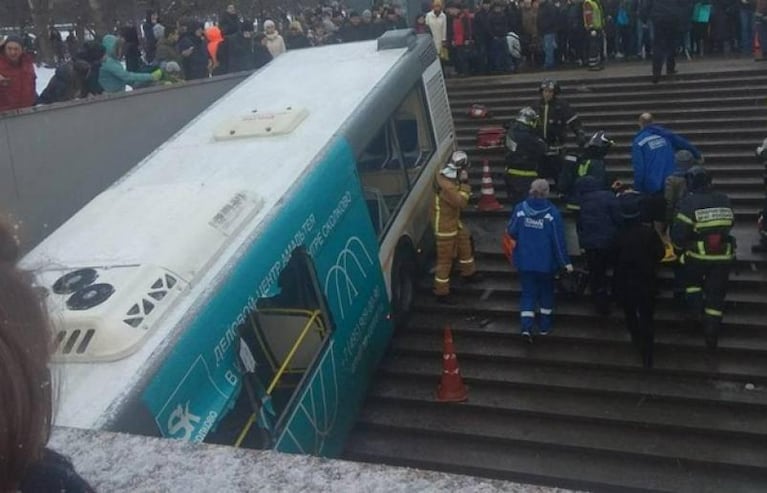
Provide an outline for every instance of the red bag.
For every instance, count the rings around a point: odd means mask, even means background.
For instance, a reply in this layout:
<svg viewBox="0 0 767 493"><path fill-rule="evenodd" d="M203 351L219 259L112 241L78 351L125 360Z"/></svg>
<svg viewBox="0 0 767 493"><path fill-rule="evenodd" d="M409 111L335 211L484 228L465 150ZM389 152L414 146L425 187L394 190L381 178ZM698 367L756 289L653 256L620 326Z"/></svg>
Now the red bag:
<svg viewBox="0 0 767 493"><path fill-rule="evenodd" d="M483 127L478 130L476 142L476 147L479 149L498 149L503 148L506 134L506 130L502 127Z"/></svg>
<svg viewBox="0 0 767 493"><path fill-rule="evenodd" d="M490 114L486 107L486 106L478 104L472 104L468 111L468 117L476 119L480 119L489 118Z"/></svg>
<svg viewBox="0 0 767 493"><path fill-rule="evenodd" d="M513 251L516 245L515 240L507 233L509 232L504 232L501 239L502 247L503 252L509 262L512 262L512 257Z"/></svg>

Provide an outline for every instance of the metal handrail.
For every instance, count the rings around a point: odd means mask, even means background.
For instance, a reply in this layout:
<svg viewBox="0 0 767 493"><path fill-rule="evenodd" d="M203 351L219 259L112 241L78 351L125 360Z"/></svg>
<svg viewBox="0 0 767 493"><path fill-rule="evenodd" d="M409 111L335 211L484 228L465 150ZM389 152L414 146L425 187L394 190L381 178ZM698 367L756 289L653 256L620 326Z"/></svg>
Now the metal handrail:
<svg viewBox="0 0 767 493"><path fill-rule="evenodd" d="M318 310L310 311L311 310L292 309L267 309L260 312L300 315L309 315L308 321L277 372L266 390L266 394L270 395L283 375L286 371L289 364L308 333L317 320L322 336L326 330L320 317L322 311ZM256 412L253 412L246 423L234 444L234 447L239 448L258 417Z"/></svg>

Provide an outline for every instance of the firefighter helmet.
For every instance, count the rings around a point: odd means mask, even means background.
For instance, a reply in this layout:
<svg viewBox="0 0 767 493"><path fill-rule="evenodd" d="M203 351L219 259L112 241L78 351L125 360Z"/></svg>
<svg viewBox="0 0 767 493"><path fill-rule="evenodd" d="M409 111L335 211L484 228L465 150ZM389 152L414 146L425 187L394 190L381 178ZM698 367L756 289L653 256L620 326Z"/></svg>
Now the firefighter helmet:
<svg viewBox="0 0 767 493"><path fill-rule="evenodd" d="M605 131L601 130L594 133L588 141L585 146L587 153L590 157L604 157L608 152L610 148L614 145L614 141L608 138Z"/></svg>
<svg viewBox="0 0 767 493"><path fill-rule="evenodd" d="M533 128L537 127L539 120L539 115L535 110L528 106L521 109L514 120L518 122Z"/></svg>
<svg viewBox="0 0 767 493"><path fill-rule="evenodd" d="M463 151L454 151L451 157L451 162L458 168L462 168L464 169L469 167L469 162L468 155Z"/></svg>
<svg viewBox="0 0 767 493"><path fill-rule="evenodd" d="M560 88L559 84L556 80L550 79L544 79L541 83L539 87L539 92L543 92L544 89L548 89L553 90L554 94L557 95L560 93Z"/></svg>
<svg viewBox="0 0 767 493"><path fill-rule="evenodd" d="M685 174L686 186L689 191L699 191L705 189L710 183L710 178L704 167L698 165L690 168Z"/></svg>

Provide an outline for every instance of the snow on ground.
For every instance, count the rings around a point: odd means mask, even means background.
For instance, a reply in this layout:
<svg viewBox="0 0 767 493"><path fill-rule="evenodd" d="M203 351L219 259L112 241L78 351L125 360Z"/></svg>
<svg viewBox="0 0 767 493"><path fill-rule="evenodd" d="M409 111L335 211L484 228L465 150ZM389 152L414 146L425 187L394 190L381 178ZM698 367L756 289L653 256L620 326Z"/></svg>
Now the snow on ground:
<svg viewBox="0 0 767 493"><path fill-rule="evenodd" d="M49 446L70 457L79 473L95 487L96 491L124 491L154 493L223 491L229 493L260 491L280 492L387 493L421 492L532 493L567 493L565 490L421 470L286 454L269 451L257 451L210 445L197 445L186 442L129 435L59 428L55 430Z"/></svg>
<svg viewBox="0 0 767 493"><path fill-rule="evenodd" d="M36 70L37 77L36 84L36 90L39 95L46 87L48 83L55 73L55 68L51 68L51 69L43 67L37 67Z"/></svg>

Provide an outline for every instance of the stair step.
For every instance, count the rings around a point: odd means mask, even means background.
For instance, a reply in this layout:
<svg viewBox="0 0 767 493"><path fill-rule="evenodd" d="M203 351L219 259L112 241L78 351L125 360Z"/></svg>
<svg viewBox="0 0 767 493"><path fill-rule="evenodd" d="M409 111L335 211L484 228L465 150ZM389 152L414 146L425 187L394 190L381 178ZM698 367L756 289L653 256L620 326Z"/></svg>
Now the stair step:
<svg viewBox="0 0 767 493"><path fill-rule="evenodd" d="M554 390L563 388L575 391L597 391L611 395L616 394L639 397L647 396L702 407L710 405L724 407L739 406L763 413L767 407L767 388L760 386L750 390L746 389L743 383L722 378L713 379L699 376L670 376L661 372L638 369L617 370L610 368L566 365L558 362L505 360L501 361L478 358L463 354L458 346L462 375L470 381L479 381L517 387L531 387L543 386ZM442 359L427 358L420 354L388 354L379 368L380 378L389 375L404 379L421 377L435 380L442 372ZM452 326L455 334L460 336L460 322L454 322Z"/></svg>
<svg viewBox="0 0 767 493"><path fill-rule="evenodd" d="M765 484L765 476L678 462L674 464L660 461L643 460L612 454L544 448L536 444L510 446L506 443L427 433L395 433L390 429L357 428L353 433L344 455L350 459L404 466L417 467L577 489L596 491L645 492L650 491L670 491L699 493L759 491Z"/></svg>
<svg viewBox="0 0 767 493"><path fill-rule="evenodd" d="M648 457L674 462L678 460L716 466L725 465L734 468L767 472L764 458L767 454L767 442L756 437L749 439L741 435L727 434L715 435L663 427L659 428L643 423L591 422L592 411L588 409L589 419L584 421L575 417L561 416L557 410L525 411L521 413L495 407L495 403L475 402L473 388L469 403L449 406L434 401L434 382L427 383L432 399L404 398L393 399L372 397L360 415L361 425L439 435L446 434L506 442L511 447L521 444L533 444L545 447L570 449L574 451L592 450L641 458ZM508 389L508 400L516 400L519 389ZM644 408L645 401L639 411L643 414L651 414L653 410ZM520 400L525 400L524 390ZM636 400L629 405L637 406ZM488 389L494 393L499 389ZM604 403L596 401L594 406Z"/></svg>

